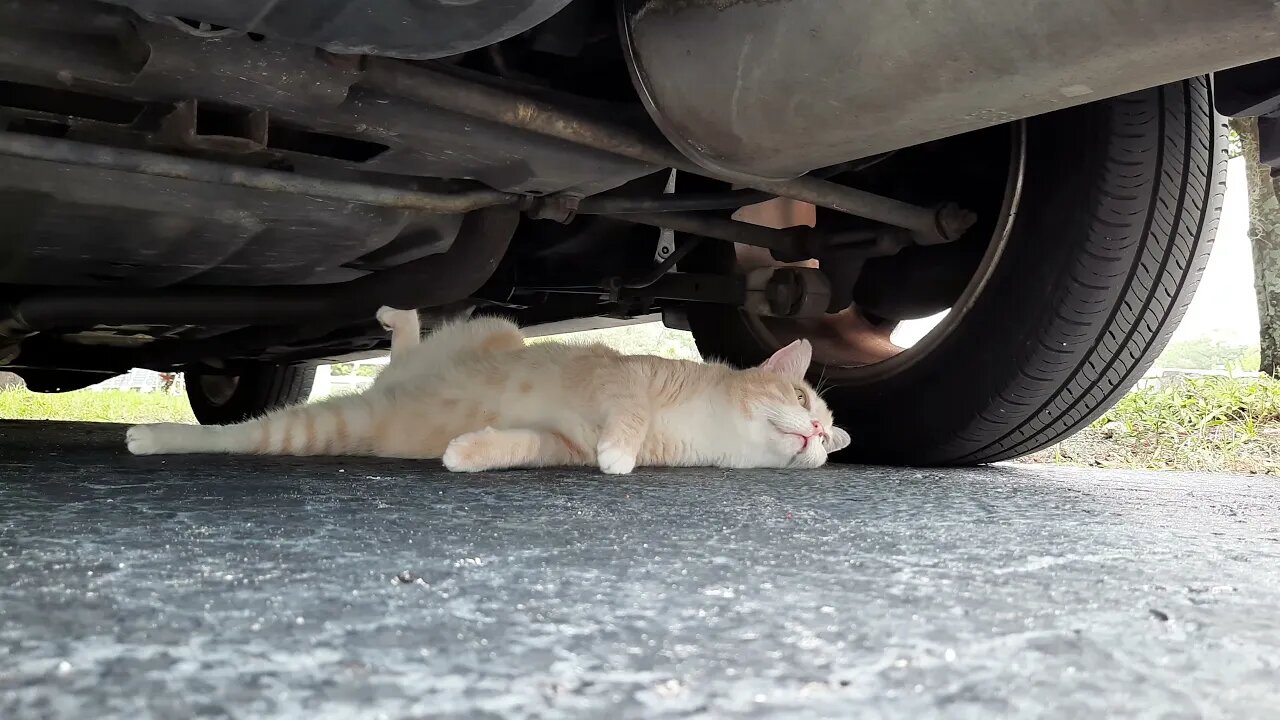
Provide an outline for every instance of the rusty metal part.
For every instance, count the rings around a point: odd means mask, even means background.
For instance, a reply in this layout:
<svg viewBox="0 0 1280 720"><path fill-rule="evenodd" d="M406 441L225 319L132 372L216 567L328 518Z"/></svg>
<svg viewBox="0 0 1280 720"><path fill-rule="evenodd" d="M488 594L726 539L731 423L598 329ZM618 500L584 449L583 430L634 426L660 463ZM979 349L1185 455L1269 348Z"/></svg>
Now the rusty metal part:
<svg viewBox="0 0 1280 720"><path fill-rule="evenodd" d="M425 68L398 61L370 58L361 83L383 91L443 109L663 167L740 183L740 176L708 170L692 162L655 133L643 131L548 101L489 85L441 69ZM917 206L809 176L783 180L752 179L745 182L750 188L802 201L921 233L938 236L939 242L955 238L940 235L949 224L940 223L937 209Z"/></svg>
<svg viewBox="0 0 1280 720"><path fill-rule="evenodd" d="M312 114L319 109L336 109L348 99L350 87L359 77L358 68L341 67L328 62L313 48L270 40L259 42L244 34L214 39L196 38L167 24L137 23L133 31L124 35L120 43L126 57L133 59L134 73L127 82L132 96L137 87L145 92L158 91L172 99L196 97L216 99L230 107L256 108Z"/></svg>
<svg viewBox="0 0 1280 720"><path fill-rule="evenodd" d="M170 156L153 152L115 148L59 139L0 132L0 155L200 182L311 196L383 207L434 213L460 213L491 206L517 203L520 196L493 190L470 190L453 193L427 192L356 182L307 177L292 173Z"/></svg>
<svg viewBox="0 0 1280 720"><path fill-rule="evenodd" d="M190 99L177 102L173 110L162 119L154 140L158 144L190 149L242 155L261 151L266 148L268 139L268 113L263 110L230 111L223 113L230 120L228 128L217 128L212 131L203 122L198 100ZM234 130L236 135L227 134L226 130Z"/></svg>
<svg viewBox="0 0 1280 720"><path fill-rule="evenodd" d="M270 150L276 163L287 161L302 171L330 177L319 169L327 163L344 180L352 167L380 177L464 178L502 191L540 195L568 192L585 196L614 189L655 170L647 164L540 136L534 136L361 87L361 56L340 56L282 40L271 34L256 39L243 34L216 39L196 38L167 24L142 22L130 10L87 0L0 0L0 64L6 71L0 86L0 107L13 131L26 124L45 128L31 134L86 140L120 147L140 147L156 130L155 112L182 99L200 98L200 109L261 109L270 113ZM632 113L640 122L648 122L641 108L632 106ZM48 127L49 122L68 127L65 131ZM178 16L210 20L205 14ZM209 7L232 4L211 0Z"/></svg>
<svg viewBox="0 0 1280 720"><path fill-rule="evenodd" d="M746 290L743 306L748 312L767 317L797 318L818 317L827 313L832 297L832 288L825 274L820 269L788 266L759 268L746 275Z"/></svg>
<svg viewBox="0 0 1280 720"><path fill-rule="evenodd" d="M773 199L773 195L755 190L733 190L715 193L671 194L648 197L606 194L582 199L578 204L577 215L608 215L665 212L682 212L736 209Z"/></svg>
<svg viewBox="0 0 1280 720"><path fill-rule="evenodd" d="M746 276L691 273L666 273L639 287L610 287L606 295L613 301L627 305L633 303L647 307L656 299L676 300L741 306L763 316L797 319L819 317L826 313L830 303L831 289L823 273L815 269L791 267L765 268ZM547 292L558 292L595 294L600 291L579 286L559 288L551 287L540 289Z"/></svg>
<svg viewBox="0 0 1280 720"><path fill-rule="evenodd" d="M890 255L911 244L924 244L935 239L932 235L923 235L896 228L858 230L829 233L807 226L799 226L777 229L724 218L709 214L671 212L667 213L631 213L618 215L613 219L672 230L687 234L768 249L777 260L784 262L797 262L810 259L828 257L835 253L857 253L866 257Z"/></svg>
<svg viewBox="0 0 1280 720"><path fill-rule="evenodd" d="M533 219L543 219L563 223L568 223L576 216L581 198L575 195L559 194L540 198L527 198L524 203L526 215Z"/></svg>
<svg viewBox="0 0 1280 720"><path fill-rule="evenodd" d="M605 114L616 109L599 106L591 113L571 110L553 101L483 83L480 76L468 77L436 67L426 67L393 60L369 57L360 83L388 93L468 116L527 131L660 166L701 172L655 134L602 119Z"/></svg>
<svg viewBox="0 0 1280 720"><path fill-rule="evenodd" d="M802 226L785 229L774 229L705 214L671 212L667 213L631 213L619 215L614 219L637 224L669 229L688 234L769 249L771 251L793 255L803 254L807 257L812 257L812 251L818 249L811 244L817 236L812 228Z"/></svg>
<svg viewBox="0 0 1280 720"><path fill-rule="evenodd" d="M859 298L851 308L846 298L833 296L830 313L821 319L793 322L746 314L746 320L752 336L767 348L776 349L795 339L806 338L813 344L814 362L823 365L826 376L867 382L883 378L926 356L954 330L971 309L997 266L1008 244L1021 203L1023 181L1027 166L1027 123L1017 122L1009 125L1009 141L1002 192L991 202L998 202L998 208L989 215L984 204L983 234L990 233L981 261L972 272L958 297L950 298L943 306L909 318L920 319L950 308L934 328L904 351L891 342L891 332L897 318L889 318L877 312L880 322L873 322L862 312ZM821 269L832 278L833 288L841 285L840 275L868 278L881 276L882 270L862 270L863 259L855 256L843 264L839 258L821 262ZM760 267L760 261L769 262L757 249L739 246L736 250L740 272ZM903 282L889 291L910 291Z"/></svg>
<svg viewBox="0 0 1280 720"><path fill-rule="evenodd" d="M776 261L794 263L814 259L818 260L828 280L829 311L835 312L849 305L853 289L867 259L892 255L913 244L936 244L935 236L912 232L899 228L884 228L827 233L808 226L799 226L776 229L704 214L672 213L620 214L614 219L668 229L697 236L708 237L747 246L767 249Z"/></svg>

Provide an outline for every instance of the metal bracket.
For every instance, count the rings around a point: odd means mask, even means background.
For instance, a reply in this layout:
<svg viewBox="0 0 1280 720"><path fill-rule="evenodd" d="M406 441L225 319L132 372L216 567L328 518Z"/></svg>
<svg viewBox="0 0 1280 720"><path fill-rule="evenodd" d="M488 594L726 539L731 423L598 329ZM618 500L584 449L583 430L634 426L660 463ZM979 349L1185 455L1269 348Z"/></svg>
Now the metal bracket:
<svg viewBox="0 0 1280 720"><path fill-rule="evenodd" d="M657 299L713 303L744 307L759 315L793 318L822 316L827 310L831 296L830 286L824 274L817 269L797 267L776 267L757 270L745 277L713 274L689 273L667 273L641 288L616 287L603 295L613 301L625 305L645 305ZM566 288L566 292L582 292ZM542 290L555 291L551 287Z"/></svg>
<svg viewBox="0 0 1280 720"><path fill-rule="evenodd" d="M539 197L526 197L521 202L521 206L527 216L533 219L549 220L565 224L569 223L576 217L580 196L563 193Z"/></svg>
<svg viewBox="0 0 1280 720"><path fill-rule="evenodd" d="M162 146L235 154L246 154L264 151L268 140L268 112L261 110L235 111L218 111L225 118L225 127L210 127L208 113L201 112L198 100L189 99L177 102L172 111L161 120L155 141Z"/></svg>

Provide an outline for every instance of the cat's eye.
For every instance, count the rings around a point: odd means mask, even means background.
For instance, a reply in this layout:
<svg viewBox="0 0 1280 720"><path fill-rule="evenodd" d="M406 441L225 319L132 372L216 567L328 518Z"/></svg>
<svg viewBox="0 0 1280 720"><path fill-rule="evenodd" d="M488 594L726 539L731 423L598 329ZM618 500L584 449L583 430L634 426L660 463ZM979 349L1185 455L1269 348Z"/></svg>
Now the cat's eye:
<svg viewBox="0 0 1280 720"><path fill-rule="evenodd" d="M795 388L796 398L803 408L809 409L809 401L808 396L802 388Z"/></svg>

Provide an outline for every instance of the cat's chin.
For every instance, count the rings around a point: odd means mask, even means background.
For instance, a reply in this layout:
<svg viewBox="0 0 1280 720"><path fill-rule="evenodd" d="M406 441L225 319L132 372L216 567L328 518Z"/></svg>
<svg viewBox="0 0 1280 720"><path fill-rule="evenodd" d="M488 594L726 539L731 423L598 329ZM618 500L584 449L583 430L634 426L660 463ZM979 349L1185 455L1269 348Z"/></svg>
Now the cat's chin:
<svg viewBox="0 0 1280 720"><path fill-rule="evenodd" d="M819 467L826 463L827 455L820 437L811 437L806 440L797 433L778 430L772 439L769 453L772 457L764 466L785 469L810 469Z"/></svg>
<svg viewBox="0 0 1280 720"><path fill-rule="evenodd" d="M825 452L807 452L809 451L795 455L788 467L799 469L812 469L820 467L825 464L827 460L827 456Z"/></svg>
<svg viewBox="0 0 1280 720"><path fill-rule="evenodd" d="M828 454L824 446L822 438L817 436L806 437L802 446L791 455L788 467L795 468L816 468L826 464ZM797 433L789 433L791 442L787 447L792 448L801 443L795 442Z"/></svg>

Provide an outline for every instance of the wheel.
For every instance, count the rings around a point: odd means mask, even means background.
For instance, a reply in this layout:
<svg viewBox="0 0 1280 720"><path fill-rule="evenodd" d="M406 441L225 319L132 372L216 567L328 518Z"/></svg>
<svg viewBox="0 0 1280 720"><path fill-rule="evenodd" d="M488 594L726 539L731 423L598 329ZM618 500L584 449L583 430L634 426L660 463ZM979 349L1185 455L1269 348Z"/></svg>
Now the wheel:
<svg viewBox="0 0 1280 720"><path fill-rule="evenodd" d="M241 422L284 406L307 401L314 382L315 366L258 364L244 368L239 375L216 374L212 372L190 371L185 373L186 393L194 415L202 425L219 425Z"/></svg>
<svg viewBox="0 0 1280 720"><path fill-rule="evenodd" d="M838 424L849 430L854 442L837 460L907 464L974 464L1014 458L1056 443L1090 423L1124 394L1161 352L1187 307L1207 260L1224 194L1227 147L1225 122L1215 114L1208 80L1194 79L1027 120L1010 142L1001 215L983 238L981 258L968 268L962 292L943 303L948 315L914 346L879 357L877 362L855 362L823 348L821 325L773 321L721 306L703 305L686 308L688 324L702 353L741 365L756 364L776 346L797 336L815 337L814 378L821 377ZM729 270L743 257L723 244L697 259L703 269ZM903 287L939 264L907 260L889 268L903 276L891 284ZM879 306L911 308L914 304L879 302ZM860 317L866 327L882 319Z"/></svg>

